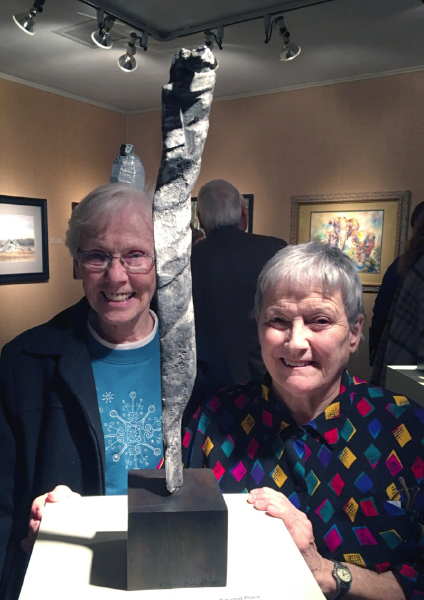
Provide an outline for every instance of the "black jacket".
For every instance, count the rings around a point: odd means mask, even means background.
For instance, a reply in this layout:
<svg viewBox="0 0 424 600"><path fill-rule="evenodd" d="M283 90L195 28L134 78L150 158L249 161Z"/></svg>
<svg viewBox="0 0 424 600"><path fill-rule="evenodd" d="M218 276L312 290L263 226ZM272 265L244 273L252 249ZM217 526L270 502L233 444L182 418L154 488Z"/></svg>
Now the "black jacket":
<svg viewBox="0 0 424 600"><path fill-rule="evenodd" d="M20 549L20 542L27 536L30 507L35 497L50 491L60 483L83 495L101 495L105 493L105 445L90 357L85 340L89 305L84 297L80 302L57 315L47 323L24 332L4 347L0 363L0 387L1 399L0 422L0 575L0 600L17 600L28 562L26 554ZM187 406L185 420L189 418L205 396L230 383L230 375L221 356L208 341L197 335L197 377L191 398Z"/></svg>
<svg viewBox="0 0 424 600"><path fill-rule="evenodd" d="M80 302L59 314L47 323L24 332L3 348L0 364L0 390L1 394L0 431L0 570L1 575L0 598L4 600L18 597L27 564L27 557L20 547L20 541L27 536L30 507L36 497L49 491L59 484L64 484L83 495L103 495L105 488L104 457L104 442L90 357L85 341L86 325L89 307L84 297Z"/></svg>
<svg viewBox="0 0 424 600"><path fill-rule="evenodd" d="M193 246L191 259L193 295L196 329L211 339L226 358L234 383L243 382L264 374L265 368L262 361L256 322L253 314L256 286L259 274L266 263L279 250L287 245L284 240L273 237L242 232L236 225L212 230L206 238L198 242Z"/></svg>

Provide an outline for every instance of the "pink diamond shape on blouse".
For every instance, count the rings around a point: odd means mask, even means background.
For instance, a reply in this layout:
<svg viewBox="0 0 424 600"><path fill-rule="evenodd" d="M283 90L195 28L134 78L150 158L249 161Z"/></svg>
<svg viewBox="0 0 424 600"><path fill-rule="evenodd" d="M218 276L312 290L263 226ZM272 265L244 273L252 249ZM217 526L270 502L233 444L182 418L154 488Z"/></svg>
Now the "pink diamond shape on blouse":
<svg viewBox="0 0 424 600"><path fill-rule="evenodd" d="M232 470L231 472L232 474L238 482L243 478L247 471L242 462L240 461Z"/></svg>
<svg viewBox="0 0 424 600"><path fill-rule="evenodd" d="M213 471L218 482L220 480L222 476L225 472L225 468L223 467L219 461L218 460L214 468L213 467Z"/></svg>

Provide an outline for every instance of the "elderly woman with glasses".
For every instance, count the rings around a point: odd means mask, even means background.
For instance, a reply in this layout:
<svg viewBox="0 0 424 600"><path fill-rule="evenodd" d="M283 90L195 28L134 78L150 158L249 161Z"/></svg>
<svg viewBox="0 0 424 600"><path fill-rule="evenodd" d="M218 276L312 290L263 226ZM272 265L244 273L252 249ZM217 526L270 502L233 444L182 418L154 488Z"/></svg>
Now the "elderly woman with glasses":
<svg viewBox="0 0 424 600"><path fill-rule="evenodd" d="M340 249L314 242L281 249L265 266L258 281L255 310L262 353L267 372L264 378L228 388L207 399L194 415L184 435L184 465L193 468L208 467L213 469L222 491L227 493L248 492L247 499L255 508L283 521L326 598L385 599L422 598L424 590L423 530L424 410L413 402L350 376L346 370L349 357L359 346L364 318L361 282L353 263ZM276 597L284 597L284 583L273 573L276 584ZM252 544L252 552L265 551Z"/></svg>
<svg viewBox="0 0 424 600"><path fill-rule="evenodd" d="M85 296L81 301L56 316L47 323L25 332L4 347L1 362L1 398L0 425L2 457L0 463L0 573L3 569L2 590L16 586L16 597L26 564L20 544L28 532L28 517L33 500L39 496L32 509L32 532L36 533L45 501L54 501L75 492L90 495L127 493L128 468L158 468L163 460L158 323L150 304L155 288L154 247L151 199L127 185L108 184L93 191L77 205L71 216L66 242L73 259L76 276L82 280ZM23 546L31 546L32 538Z"/></svg>

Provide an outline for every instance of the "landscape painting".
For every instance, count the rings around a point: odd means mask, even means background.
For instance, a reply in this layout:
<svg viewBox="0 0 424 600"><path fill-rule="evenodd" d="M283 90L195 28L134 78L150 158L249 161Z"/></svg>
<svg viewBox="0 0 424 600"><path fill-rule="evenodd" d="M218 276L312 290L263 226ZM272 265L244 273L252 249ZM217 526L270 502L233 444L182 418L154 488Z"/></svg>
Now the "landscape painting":
<svg viewBox="0 0 424 600"><path fill-rule="evenodd" d="M0 214L0 262L15 261L35 261L35 245L34 216L30 215L18 215Z"/></svg>
<svg viewBox="0 0 424 600"><path fill-rule="evenodd" d="M47 215L47 201L43 199L26 198L0 195L0 284L11 284L41 282L47 281L49 277Z"/></svg>

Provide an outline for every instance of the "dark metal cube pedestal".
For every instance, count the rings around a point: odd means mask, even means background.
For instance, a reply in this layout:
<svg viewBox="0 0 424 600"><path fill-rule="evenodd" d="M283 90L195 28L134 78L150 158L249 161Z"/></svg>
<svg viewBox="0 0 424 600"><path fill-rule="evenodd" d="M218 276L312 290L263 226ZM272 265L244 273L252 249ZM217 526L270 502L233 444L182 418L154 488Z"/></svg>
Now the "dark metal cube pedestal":
<svg viewBox="0 0 424 600"><path fill-rule="evenodd" d="M129 470L128 483L128 531L127 554L127 590L138 590L195 587L212 587L225 586L227 577L227 559L228 517L227 508L212 470L208 469L186 469L184 473L184 482L182 487L172 495L167 491L165 481L165 472L161 470Z"/></svg>

